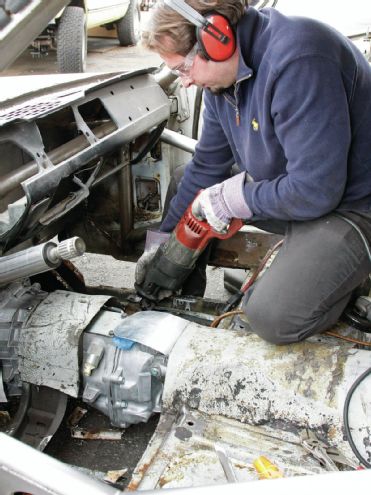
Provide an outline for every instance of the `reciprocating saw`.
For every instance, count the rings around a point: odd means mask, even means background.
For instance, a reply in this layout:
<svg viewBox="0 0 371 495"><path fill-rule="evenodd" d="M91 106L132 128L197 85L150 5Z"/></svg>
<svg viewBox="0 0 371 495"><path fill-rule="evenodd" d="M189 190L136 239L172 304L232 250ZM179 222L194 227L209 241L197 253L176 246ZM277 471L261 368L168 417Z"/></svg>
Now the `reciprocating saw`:
<svg viewBox="0 0 371 495"><path fill-rule="evenodd" d="M216 238L221 239L227 239L231 237L242 227L243 223L241 219L232 219L227 233L221 233L214 230L211 227L205 220L200 220L192 214L192 203L187 209L169 238L164 244L160 245L157 251L149 269L148 269L143 283L139 285L135 285L136 290L139 295L151 301L157 301L160 289L166 289L175 291L181 288L185 281L194 269L196 261L212 239Z"/></svg>

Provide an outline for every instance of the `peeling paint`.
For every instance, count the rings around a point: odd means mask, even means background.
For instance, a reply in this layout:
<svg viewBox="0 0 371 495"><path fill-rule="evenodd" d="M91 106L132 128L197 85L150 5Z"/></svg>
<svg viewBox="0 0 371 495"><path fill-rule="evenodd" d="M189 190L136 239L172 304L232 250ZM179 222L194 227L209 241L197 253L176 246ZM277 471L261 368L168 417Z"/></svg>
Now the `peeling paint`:
<svg viewBox="0 0 371 495"><path fill-rule="evenodd" d="M238 481L245 481L257 479L257 474L253 466L253 461L261 455L265 455L283 470L286 476L292 476L322 473L327 471L295 441L294 435L265 427L254 427L242 424L238 421L215 415L210 415L194 411L183 410L181 417L173 419L173 424L169 424L166 432L160 424L151 441L157 446L155 455L152 450L143 457L138 469L143 470L143 475L140 482L134 486L139 490L153 490L157 488L175 488L194 487L227 483L226 476L215 449L216 445L222 446L230 461ZM176 435L177 430L186 423L194 434L185 442ZM168 416L164 413L162 420Z"/></svg>
<svg viewBox="0 0 371 495"><path fill-rule="evenodd" d="M176 344L169 359L163 399L164 411L178 412L182 404L210 415L220 415L252 425L262 425L280 427L285 431L297 433L306 428L313 430L319 438L333 446L340 446L348 457L353 455L348 444L344 439L342 420L342 411L344 395L357 376L370 365L371 352L353 349L351 344L322 342L313 338L302 343L289 346L276 346L266 343L253 334L248 335L228 330L219 331L191 323ZM366 407L368 416L355 414L363 429L370 423L371 405L368 401Z"/></svg>
<svg viewBox="0 0 371 495"><path fill-rule="evenodd" d="M192 432L188 429L184 427L180 426L176 428L175 432L175 436L181 440L186 440L192 437Z"/></svg>

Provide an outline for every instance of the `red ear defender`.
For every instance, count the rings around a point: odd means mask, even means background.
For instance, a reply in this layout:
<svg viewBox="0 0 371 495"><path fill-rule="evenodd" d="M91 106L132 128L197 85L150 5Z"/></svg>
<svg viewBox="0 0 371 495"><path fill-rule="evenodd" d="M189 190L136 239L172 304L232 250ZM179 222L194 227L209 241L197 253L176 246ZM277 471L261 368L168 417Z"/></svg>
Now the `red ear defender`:
<svg viewBox="0 0 371 495"><path fill-rule="evenodd" d="M200 49L206 59L217 62L221 62L229 59L235 51L236 47L235 33L228 19L222 15L216 12L209 12L204 15L202 15L183 0L163 0L165 5L174 10L191 23L196 26L196 35Z"/></svg>
<svg viewBox="0 0 371 495"><path fill-rule="evenodd" d="M211 13L204 16L207 22L205 26L196 28L196 34L198 42L202 52L206 59L218 62L224 61L230 58L233 54L236 48L235 34L229 21L223 15L216 13Z"/></svg>

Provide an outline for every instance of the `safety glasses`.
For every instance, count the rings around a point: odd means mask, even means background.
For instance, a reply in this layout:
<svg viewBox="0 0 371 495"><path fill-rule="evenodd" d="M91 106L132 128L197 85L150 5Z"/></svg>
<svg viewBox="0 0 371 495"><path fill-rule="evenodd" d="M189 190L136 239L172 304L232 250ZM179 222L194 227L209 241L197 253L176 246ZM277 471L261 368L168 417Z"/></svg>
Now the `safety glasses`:
<svg viewBox="0 0 371 495"><path fill-rule="evenodd" d="M196 43L193 47L188 53L185 57L184 61L180 64L170 69L172 73L178 76L182 76L185 77L189 76L191 70L196 56L198 52L198 44Z"/></svg>

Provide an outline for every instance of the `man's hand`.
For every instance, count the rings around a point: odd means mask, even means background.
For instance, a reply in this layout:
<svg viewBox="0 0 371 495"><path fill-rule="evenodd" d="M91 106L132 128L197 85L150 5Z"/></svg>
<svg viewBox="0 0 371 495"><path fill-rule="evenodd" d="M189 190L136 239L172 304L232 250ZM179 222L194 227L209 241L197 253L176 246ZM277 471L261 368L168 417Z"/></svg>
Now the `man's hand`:
<svg viewBox="0 0 371 495"><path fill-rule="evenodd" d="M140 285L144 282L148 268L153 260L159 246L156 247L144 252L137 262L135 269L135 283Z"/></svg>
<svg viewBox="0 0 371 495"><path fill-rule="evenodd" d="M221 184L205 189L197 196L192 205L192 212L195 217L200 220L206 220L207 222L215 231L223 233L227 231L231 218L230 214L224 204L220 190L221 188Z"/></svg>
<svg viewBox="0 0 371 495"><path fill-rule="evenodd" d="M244 186L246 174L244 172L204 190L197 196L192 205L192 213L199 219L205 219L212 228L218 232L225 233L227 230L232 218L237 218L246 219L251 218L252 213L245 200L244 195Z"/></svg>
<svg viewBox="0 0 371 495"><path fill-rule="evenodd" d="M161 232L156 232L148 230L144 252L137 262L135 270L135 284L140 285L145 281L146 274L160 245L165 242L169 239L170 235L169 233ZM172 290L161 289L158 294L158 301L168 297L172 294Z"/></svg>

